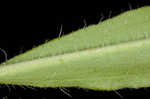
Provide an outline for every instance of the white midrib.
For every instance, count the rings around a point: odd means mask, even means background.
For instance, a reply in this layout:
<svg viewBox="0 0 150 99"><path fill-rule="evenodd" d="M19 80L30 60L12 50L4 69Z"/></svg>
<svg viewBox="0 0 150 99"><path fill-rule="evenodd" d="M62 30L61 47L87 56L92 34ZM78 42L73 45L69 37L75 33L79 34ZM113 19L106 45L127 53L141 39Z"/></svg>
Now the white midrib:
<svg viewBox="0 0 150 99"><path fill-rule="evenodd" d="M112 51L116 50L116 51L121 49L121 48L125 49L132 46L137 46L138 48L144 44L146 44L150 45L150 38L147 39L141 40L132 41L128 42L123 42L118 44L112 45L107 46L98 48L91 48L84 50L77 51L69 53L61 54L56 56L52 56L48 57L40 58L28 61L21 62L12 64L4 65L0 66L0 70L2 68L10 67L9 66L13 67L11 66L16 66L22 64L28 64L33 63L31 64L35 63L37 64L41 62L42 61L48 60L51 59L55 58L53 59L58 59L62 57L71 56L75 56L83 54L92 52L99 51L103 52L106 51L106 50L111 52Z"/></svg>

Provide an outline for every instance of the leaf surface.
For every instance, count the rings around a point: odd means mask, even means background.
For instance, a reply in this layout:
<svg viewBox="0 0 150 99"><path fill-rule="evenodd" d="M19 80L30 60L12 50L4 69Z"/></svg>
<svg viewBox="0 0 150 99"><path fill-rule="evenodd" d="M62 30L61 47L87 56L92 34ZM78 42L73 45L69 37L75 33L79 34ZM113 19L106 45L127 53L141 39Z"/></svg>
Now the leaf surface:
<svg viewBox="0 0 150 99"><path fill-rule="evenodd" d="M109 19L96 25L92 25L74 32L68 35L55 39L26 52L15 57L7 61L0 65L0 84L28 85L42 87L77 87L88 88L96 90L113 90L123 88L131 88L150 87L150 12L150 6L145 7L130 11L124 13L111 19Z"/></svg>

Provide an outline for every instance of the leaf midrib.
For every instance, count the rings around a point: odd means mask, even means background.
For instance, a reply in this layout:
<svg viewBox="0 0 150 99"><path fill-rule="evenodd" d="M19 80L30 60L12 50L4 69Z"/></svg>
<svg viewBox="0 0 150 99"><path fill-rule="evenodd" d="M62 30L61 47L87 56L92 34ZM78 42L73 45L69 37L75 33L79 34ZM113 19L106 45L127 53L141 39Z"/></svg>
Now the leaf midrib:
<svg viewBox="0 0 150 99"><path fill-rule="evenodd" d="M0 66L0 68L3 67L5 68L7 66L19 64L31 62L33 61L33 62L38 60L50 58L57 57L65 56L78 53L78 54L84 51L97 50L101 49L110 48L121 45L122 46L127 45L125 44L129 44L136 43L142 41L150 41L150 38L145 39L145 37L142 38L137 40L133 40L129 41L131 40L125 42L123 41L119 43L116 44L116 43L106 46L102 47L97 47L99 46L89 48L87 49L83 49L76 51L72 52L68 52L67 54L67 52L64 54L59 54L54 56L46 57L35 59L29 61L25 61L11 64L5 65Z"/></svg>

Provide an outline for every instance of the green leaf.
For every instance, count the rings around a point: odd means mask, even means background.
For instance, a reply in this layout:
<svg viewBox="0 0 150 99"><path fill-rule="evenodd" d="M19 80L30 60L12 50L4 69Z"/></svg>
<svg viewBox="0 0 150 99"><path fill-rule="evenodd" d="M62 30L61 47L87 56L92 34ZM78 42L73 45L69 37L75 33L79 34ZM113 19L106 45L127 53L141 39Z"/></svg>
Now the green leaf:
<svg viewBox="0 0 150 99"><path fill-rule="evenodd" d="M96 90L113 90L123 88L131 88L150 87L150 12L150 7L149 6L141 8L135 10L129 11L113 18L100 23L96 25L92 25L74 32L70 34L54 40L48 42L22 54L15 57L7 61L0 65L0 84L28 85L42 87L77 87L88 88Z"/></svg>

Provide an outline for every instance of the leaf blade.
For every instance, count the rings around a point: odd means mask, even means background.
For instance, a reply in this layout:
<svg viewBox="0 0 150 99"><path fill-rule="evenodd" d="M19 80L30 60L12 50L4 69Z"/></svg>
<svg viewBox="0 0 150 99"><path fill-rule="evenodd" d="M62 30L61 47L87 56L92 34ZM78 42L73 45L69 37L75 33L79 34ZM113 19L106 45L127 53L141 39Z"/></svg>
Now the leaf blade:
<svg viewBox="0 0 150 99"><path fill-rule="evenodd" d="M46 46L44 53L48 47L47 47L51 42L48 43L31 51L17 57L9 61L7 65L0 67L0 83L29 85L36 86L45 87L50 86L48 87L53 87L66 86L64 87L77 86L87 88L102 90L111 90L123 88L128 87L135 88L139 87L150 86L149 71L150 73L150 61L149 63L150 55L149 53L150 49L150 22L147 20L150 20L150 14L145 13L150 9L150 7L146 7L138 10L132 11L128 14L124 14L124 16L118 16L123 22L127 15L131 21L130 20L127 27L126 25L127 23L123 24L119 23L115 23L117 18L112 19L107 21L103 23L105 25L100 25L93 26L86 28L68 36L66 36L60 39L57 39L52 42L54 45L48 48L56 47L52 50L61 48L59 46L63 44L66 49L64 49L65 53L63 56L62 52L55 56L49 55L49 57L45 56L50 53L44 54L44 57L40 59L37 58L37 56L31 60L30 56L40 53L44 46ZM104 28L100 29L102 32L97 32L96 29L104 26ZM73 48L72 44L78 44L77 49ZM19 59L17 58L22 59L17 64L14 60ZM82 39L74 43L68 41L77 40ZM93 37L91 33L92 31L96 31ZM86 37L84 33L90 34ZM145 15L144 19L140 19ZM107 28L109 27L111 28L108 31ZM81 42L84 40L86 41L85 43ZM128 75L124 75L127 71ZM108 41L111 43L107 45ZM112 24L115 27L111 27ZM126 33L122 32L126 30ZM102 46L103 43L106 46ZM136 23L133 27L132 25ZM70 51L72 47L72 52ZM135 19L133 23L133 19ZM117 28L121 28L117 30ZM56 50L57 52L60 50ZM143 78L141 77L146 76ZM128 40L125 39L128 38Z"/></svg>

